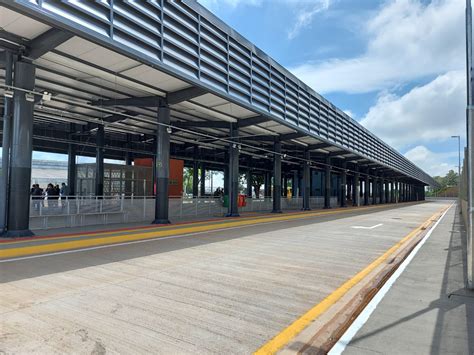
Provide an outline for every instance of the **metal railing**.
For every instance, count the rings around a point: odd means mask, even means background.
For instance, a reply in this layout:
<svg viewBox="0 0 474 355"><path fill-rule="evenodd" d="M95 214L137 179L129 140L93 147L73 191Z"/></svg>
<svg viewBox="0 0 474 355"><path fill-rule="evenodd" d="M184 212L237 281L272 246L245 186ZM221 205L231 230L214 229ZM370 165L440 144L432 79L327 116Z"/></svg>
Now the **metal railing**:
<svg viewBox="0 0 474 355"><path fill-rule="evenodd" d="M155 211L155 196L132 196L119 195L115 196L71 196L52 199L30 199L30 229L62 228L95 225L103 225L115 223L127 223L148 222L154 219ZM201 197L197 198L177 197L169 197L169 217L175 220L223 216L227 211L222 198L218 197ZM245 206L239 208L239 212L271 212L273 205L273 198L247 198ZM298 210L302 208L303 201L301 197L295 198L286 198L282 197L281 206L283 210ZM324 197L310 197L310 208L322 208L324 204ZM336 206L337 198L332 196L331 205Z"/></svg>

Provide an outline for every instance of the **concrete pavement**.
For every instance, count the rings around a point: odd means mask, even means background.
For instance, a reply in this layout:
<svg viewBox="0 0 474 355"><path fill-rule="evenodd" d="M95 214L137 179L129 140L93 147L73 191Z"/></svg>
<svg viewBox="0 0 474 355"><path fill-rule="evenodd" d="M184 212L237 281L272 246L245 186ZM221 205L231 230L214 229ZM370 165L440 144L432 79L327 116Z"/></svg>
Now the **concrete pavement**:
<svg viewBox="0 0 474 355"><path fill-rule="evenodd" d="M0 350L9 353L158 353L251 353L259 348L382 254L446 204L432 202L360 214L353 212L259 224L240 226L193 235L147 240L137 243L15 261L0 263L1 291L0 307L2 335Z"/></svg>
<svg viewBox="0 0 474 355"><path fill-rule="evenodd" d="M474 292L465 290L465 240L465 231L460 219L459 211L452 207L435 230L382 300L363 327L358 331L343 353L348 355L365 354L474 354Z"/></svg>

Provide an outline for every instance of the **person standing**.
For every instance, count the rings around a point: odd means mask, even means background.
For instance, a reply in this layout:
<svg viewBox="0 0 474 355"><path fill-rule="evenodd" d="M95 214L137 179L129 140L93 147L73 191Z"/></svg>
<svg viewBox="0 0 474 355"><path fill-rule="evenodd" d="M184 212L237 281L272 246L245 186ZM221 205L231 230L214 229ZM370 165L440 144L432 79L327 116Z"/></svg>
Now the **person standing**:
<svg viewBox="0 0 474 355"><path fill-rule="evenodd" d="M69 195L69 190L68 186L64 183L62 183L61 186L60 191L60 195L61 199L62 199Z"/></svg>

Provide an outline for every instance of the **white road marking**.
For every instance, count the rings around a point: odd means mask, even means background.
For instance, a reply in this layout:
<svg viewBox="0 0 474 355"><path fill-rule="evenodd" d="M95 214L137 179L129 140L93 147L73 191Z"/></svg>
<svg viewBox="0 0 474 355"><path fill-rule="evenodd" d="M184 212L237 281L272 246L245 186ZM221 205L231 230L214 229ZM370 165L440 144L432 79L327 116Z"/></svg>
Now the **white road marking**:
<svg viewBox="0 0 474 355"><path fill-rule="evenodd" d="M328 353L328 355L338 355L342 354L346 347L357 333L367 321L373 312L384 297L415 256L450 209L454 205L451 205L417 245L387 281L380 290L368 304Z"/></svg>
<svg viewBox="0 0 474 355"><path fill-rule="evenodd" d="M359 229L374 229L383 225L382 223L369 227L361 226L353 226L350 228Z"/></svg>

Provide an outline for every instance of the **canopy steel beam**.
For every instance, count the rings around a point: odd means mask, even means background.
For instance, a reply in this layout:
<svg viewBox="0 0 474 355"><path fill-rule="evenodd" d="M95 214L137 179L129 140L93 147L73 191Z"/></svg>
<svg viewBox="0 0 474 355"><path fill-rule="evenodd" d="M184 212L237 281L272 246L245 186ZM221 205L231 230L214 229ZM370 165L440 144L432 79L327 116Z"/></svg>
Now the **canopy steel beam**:
<svg viewBox="0 0 474 355"><path fill-rule="evenodd" d="M318 143L316 144L312 144L307 146L306 149L311 151L312 150L322 149L327 148L332 146L331 144L325 143Z"/></svg>
<svg viewBox="0 0 474 355"><path fill-rule="evenodd" d="M252 117L242 120L239 121L239 127L242 128L260 124L266 122L271 121L271 119L267 117L260 115L258 116Z"/></svg>
<svg viewBox="0 0 474 355"><path fill-rule="evenodd" d="M37 37L30 42L28 48L29 46L26 56L31 59L36 59L40 57L54 49L74 36L73 34L56 28L52 28Z"/></svg>
<svg viewBox="0 0 474 355"><path fill-rule="evenodd" d="M204 89L197 87L191 87L173 92L168 93L166 97L166 99L169 105L177 104L184 101L187 101L196 97L202 96L203 95L207 93L208 92Z"/></svg>
<svg viewBox="0 0 474 355"><path fill-rule="evenodd" d="M188 88L169 93L167 94L165 98L158 96L132 97L128 98L116 99L99 100L93 103L93 105L106 107L113 106L125 106L148 107L158 107L165 104L171 105L186 101L196 97L204 95L207 91L201 88L195 87Z"/></svg>
<svg viewBox="0 0 474 355"><path fill-rule="evenodd" d="M230 129L230 124L229 122L221 121L188 121L186 122L172 122L171 125L181 128L189 128L193 127L206 128Z"/></svg>

